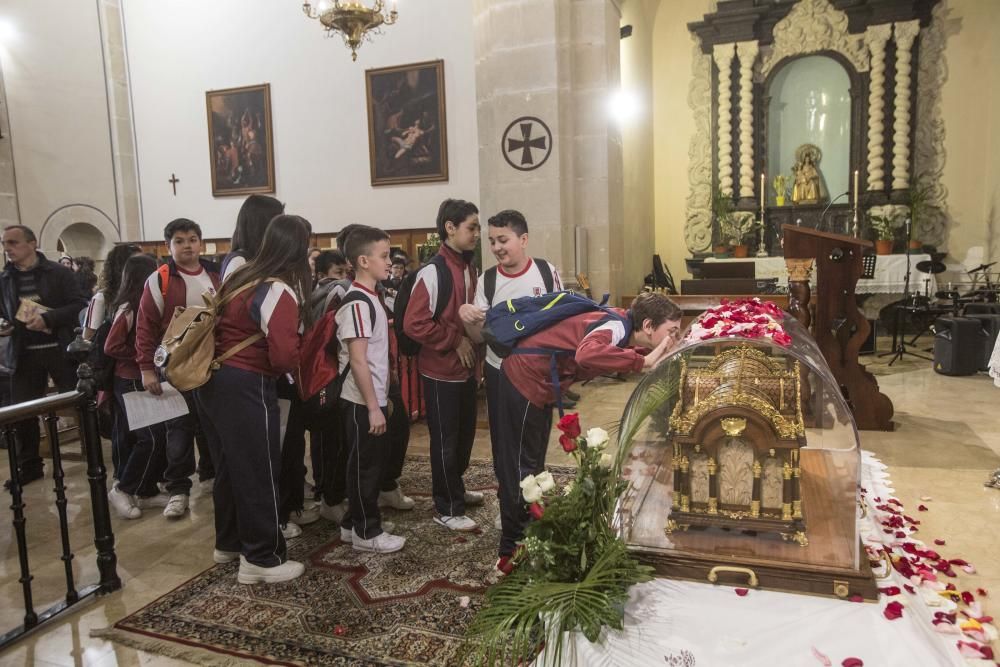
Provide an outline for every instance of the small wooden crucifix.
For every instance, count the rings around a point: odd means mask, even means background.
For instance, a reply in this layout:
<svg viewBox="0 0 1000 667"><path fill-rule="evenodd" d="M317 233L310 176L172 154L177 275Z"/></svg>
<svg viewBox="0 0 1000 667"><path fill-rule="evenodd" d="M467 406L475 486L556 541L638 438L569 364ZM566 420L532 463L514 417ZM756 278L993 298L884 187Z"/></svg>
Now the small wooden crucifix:
<svg viewBox="0 0 1000 667"><path fill-rule="evenodd" d="M173 188L173 193L175 197L176 195L176 185L179 181L179 180L172 172L172 178L167 181L172 184Z"/></svg>

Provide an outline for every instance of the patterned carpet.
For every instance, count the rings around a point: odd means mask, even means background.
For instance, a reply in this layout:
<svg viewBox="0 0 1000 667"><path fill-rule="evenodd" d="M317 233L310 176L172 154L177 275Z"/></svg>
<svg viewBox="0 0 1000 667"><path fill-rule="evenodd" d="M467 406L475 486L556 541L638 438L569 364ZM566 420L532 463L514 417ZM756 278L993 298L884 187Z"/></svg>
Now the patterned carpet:
<svg viewBox="0 0 1000 667"><path fill-rule="evenodd" d="M480 605L495 560L498 535L492 524L497 512L494 473L490 462L473 462L465 476L467 488L485 491L485 503L468 512L482 528L477 532L458 534L433 524L430 463L428 458L410 457L400 484L417 503L411 512L386 511L383 518L396 524L394 531L408 538L401 552L382 556L357 552L339 540L339 530L325 519L304 527L301 537L289 541L290 557L306 563L306 573L295 581L275 585L241 586L236 582L237 563L215 566L113 626L93 633L143 650L208 665L244 664L249 657L267 663L295 665L456 665L462 663L462 635ZM568 474L567 468L553 472Z"/></svg>

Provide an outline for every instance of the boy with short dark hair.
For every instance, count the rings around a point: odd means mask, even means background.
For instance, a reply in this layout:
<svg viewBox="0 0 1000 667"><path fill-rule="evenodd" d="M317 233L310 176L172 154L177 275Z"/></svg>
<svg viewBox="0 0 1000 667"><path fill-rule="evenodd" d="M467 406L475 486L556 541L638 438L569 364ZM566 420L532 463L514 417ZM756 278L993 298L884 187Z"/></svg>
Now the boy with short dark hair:
<svg viewBox="0 0 1000 667"><path fill-rule="evenodd" d="M354 229L346 241L346 255L355 272L355 279L346 293L336 316L338 338L340 342L339 369L345 376L340 398L341 416L348 450L347 481L348 510L341 523L341 539L352 543L354 550L382 553L394 552L404 548L405 538L387 533L382 528L379 501L386 445L386 427L388 415L389 357L388 315L379 300L375 285L389 275L389 235L371 227Z"/></svg>
<svg viewBox="0 0 1000 667"><path fill-rule="evenodd" d="M601 309L575 315L519 341L518 347L540 349L576 350L574 355L560 355L556 357L560 386L567 387L574 381L587 380L605 373L648 371L655 367L675 345L680 333L682 311L662 293L644 293L637 297L629 311L614 309L619 317L610 317ZM503 359L499 375L497 398L499 408L496 421L499 461L494 462L499 481L502 528L497 567L503 573L510 572L510 559L528 521L527 509L520 496L520 483L526 476L543 471L551 427L553 405L556 399L551 379L550 357L542 354L513 354ZM634 348L650 350L645 356Z"/></svg>
<svg viewBox="0 0 1000 667"><path fill-rule="evenodd" d="M318 286L325 284L330 281L342 280L346 278L349 270L349 264L343 253L339 250L334 249L321 251L315 260L316 275L318 282Z"/></svg>
<svg viewBox="0 0 1000 667"><path fill-rule="evenodd" d="M431 445L433 492L437 523L452 530L469 531L476 529L476 523L466 515L466 506L482 503L482 492L466 491L462 477L468 466L475 434L477 409L475 370L477 356L473 341L468 337L459 313L460 306L473 303L478 277L472 262L480 234L478 210L474 204L463 200L447 199L439 206L437 228L443 242L438 253L444 260L452 286L448 300L435 319L439 293L437 267L429 264L420 269L411 292L403 324L404 333L422 346L417 357L422 378Z"/></svg>
<svg viewBox="0 0 1000 667"><path fill-rule="evenodd" d="M164 236L172 258L149 277L143 290L136 321L136 361L141 371L143 388L155 395L161 394L160 375L153 358L176 307L204 306L202 295L207 292L214 295L221 281L217 265L200 257L202 233L199 224L185 218L179 218L170 222L164 229ZM167 467L164 473L168 498L163 515L174 519L182 516L188 507L188 498L192 484L190 478L195 469L193 445L198 427L195 406L191 392L184 392L189 408L189 414L168 421L166 425L168 436L166 445ZM208 451L199 447L202 464L202 476L208 478L215 474L204 469L211 467Z"/></svg>

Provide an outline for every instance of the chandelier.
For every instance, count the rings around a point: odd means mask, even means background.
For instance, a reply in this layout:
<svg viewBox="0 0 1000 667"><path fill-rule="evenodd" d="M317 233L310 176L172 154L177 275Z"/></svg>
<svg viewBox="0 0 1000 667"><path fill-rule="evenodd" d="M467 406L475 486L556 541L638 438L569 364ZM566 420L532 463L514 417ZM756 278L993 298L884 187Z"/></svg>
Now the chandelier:
<svg viewBox="0 0 1000 667"><path fill-rule="evenodd" d="M352 50L352 60L357 61L357 51L364 39L369 38L382 25L390 25L395 23L397 19L396 0L392 0L392 7L388 14L383 14L384 4L383 0L376 0L371 8L359 1L341 0L319 0L315 9L308 0L304 0L302 7L303 11L309 18L318 19L326 29L328 36L332 36L334 32L341 32L345 45Z"/></svg>

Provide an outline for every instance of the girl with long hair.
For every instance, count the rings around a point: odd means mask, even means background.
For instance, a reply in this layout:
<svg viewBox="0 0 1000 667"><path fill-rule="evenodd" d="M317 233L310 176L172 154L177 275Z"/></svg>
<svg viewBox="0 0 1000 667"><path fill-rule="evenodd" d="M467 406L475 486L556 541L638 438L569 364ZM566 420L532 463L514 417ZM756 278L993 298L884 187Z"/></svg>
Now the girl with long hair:
<svg viewBox="0 0 1000 667"><path fill-rule="evenodd" d="M308 304L312 282L306 256L311 228L302 217L282 214L274 218L267 227L260 250L256 256L224 282L219 295L220 310L215 331L216 358L225 357L207 384L196 390L196 400L216 468L214 491L216 537L214 558L219 564L239 560L238 582L246 584L285 581L298 577L304 570L303 564L288 559L280 524L279 477L282 462L279 408L276 390L277 378L295 369L299 365L300 329L310 325Z"/></svg>
<svg viewBox="0 0 1000 667"><path fill-rule="evenodd" d="M115 359L114 380L115 409L112 443L114 455L120 474L109 494L109 502L118 515L125 519L139 518L142 508L165 506L168 497L160 492L157 484L166 468L166 424L161 423L130 432L123 398L128 393L143 390L141 372L136 361L135 342L135 323L140 301L146 281L157 269L157 261L147 254L136 254L126 259L115 299L111 302L110 309L114 314L104 347L105 353ZM130 435L135 437L132 447L127 446Z"/></svg>
<svg viewBox="0 0 1000 667"><path fill-rule="evenodd" d="M116 300L126 260L141 252L140 246L133 244L123 244L114 246L109 253L104 263L98 285L98 290L91 299L87 309L84 325L83 336L85 340L91 340L104 322L111 319L115 311L106 307Z"/></svg>
<svg viewBox="0 0 1000 667"><path fill-rule="evenodd" d="M236 226L232 238L232 249L223 261L222 274L223 281L234 271L255 257L260 249L268 224L274 217L284 213L284 204L273 197L262 195L250 195L244 202L238 214Z"/></svg>

